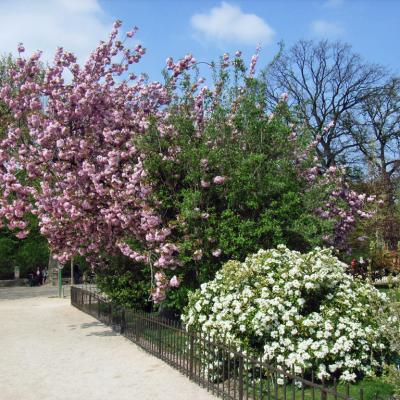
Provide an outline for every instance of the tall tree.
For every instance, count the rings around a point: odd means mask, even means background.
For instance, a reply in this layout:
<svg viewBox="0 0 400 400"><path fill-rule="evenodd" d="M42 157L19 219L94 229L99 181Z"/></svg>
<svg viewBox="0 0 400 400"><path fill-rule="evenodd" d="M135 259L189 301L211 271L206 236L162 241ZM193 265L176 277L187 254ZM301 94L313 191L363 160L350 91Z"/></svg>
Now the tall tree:
<svg viewBox="0 0 400 400"><path fill-rule="evenodd" d="M392 248L395 248L400 237L398 220L396 216L396 191L400 170L400 78L392 78L366 98L361 103L357 113L349 113L343 124L350 134L364 158L368 166L368 172L377 192L383 195L384 204L382 236Z"/></svg>
<svg viewBox="0 0 400 400"><path fill-rule="evenodd" d="M332 43L325 40L317 43L310 41L301 40L287 51L283 50L270 66L262 73L267 81L268 98L278 102L283 93L287 93L289 101L307 130L311 131L314 137L319 140L317 152L323 166L327 168L338 163L343 163L357 146L352 137L342 126L342 116L365 100L369 96L371 89L379 83L385 74L385 70L381 66L367 63L357 54L353 52L350 45L339 42Z"/></svg>
<svg viewBox="0 0 400 400"><path fill-rule="evenodd" d="M147 83L144 78L130 73L131 64L138 63L145 51L140 44L130 48L118 39L121 22L117 20L107 42L101 42L83 66L77 65L75 55L58 48L53 64L43 69L38 51L28 58L23 58L24 48L21 43L18 48L19 56L8 73L14 78L0 88L0 100L8 109L12 117L0 142L0 220L21 239L29 234L28 215L37 215L41 232L47 239L54 256L61 264L80 253L98 264L104 252L121 252L137 262L150 260L157 267L166 267L173 263L174 246L166 241L169 232L152 206L150 199L151 190L143 166L143 157L135 147L134 140L147 129L150 117L164 118L165 106L169 101L169 94L166 87L157 82ZM175 79L193 62L190 55L172 66ZM68 84L64 80L66 73L72 78ZM134 30L126 33L128 39L134 35ZM21 119L25 125L18 124Z"/></svg>

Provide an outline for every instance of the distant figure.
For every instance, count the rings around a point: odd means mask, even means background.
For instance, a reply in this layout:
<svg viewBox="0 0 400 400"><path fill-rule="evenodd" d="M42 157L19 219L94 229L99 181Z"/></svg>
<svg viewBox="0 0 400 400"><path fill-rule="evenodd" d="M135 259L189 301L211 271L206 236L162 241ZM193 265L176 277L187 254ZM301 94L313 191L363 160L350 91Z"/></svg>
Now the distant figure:
<svg viewBox="0 0 400 400"><path fill-rule="evenodd" d="M28 274L28 282L30 287L31 285L31 287L35 285L35 277L33 272L31 270Z"/></svg>
<svg viewBox="0 0 400 400"><path fill-rule="evenodd" d="M36 279L37 285L41 285L42 279L42 272L38 266L36 273Z"/></svg>
<svg viewBox="0 0 400 400"><path fill-rule="evenodd" d="M42 284L43 286L46 282L48 276L48 272L47 268L43 268L42 273Z"/></svg>

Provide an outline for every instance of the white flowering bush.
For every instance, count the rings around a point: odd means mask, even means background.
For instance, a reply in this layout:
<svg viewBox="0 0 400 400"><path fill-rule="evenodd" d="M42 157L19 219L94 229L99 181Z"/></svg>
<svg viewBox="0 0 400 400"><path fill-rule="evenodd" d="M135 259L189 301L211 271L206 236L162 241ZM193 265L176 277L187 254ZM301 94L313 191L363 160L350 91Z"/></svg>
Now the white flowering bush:
<svg viewBox="0 0 400 400"><path fill-rule="evenodd" d="M288 369L294 368L299 373L303 368L306 372L315 371L319 379L329 379L335 377L347 382L375 372L380 368L389 355L389 343L379 317L388 308L388 300L384 294L346 273L347 265L338 260L329 249L316 249L304 255L280 245L277 249L263 250L247 258L244 262L228 261L217 274L214 280L204 284L189 296L189 303L182 318L187 329L202 332L215 340L227 341L237 348L244 348L246 353L274 362ZM212 354L208 354L212 366L208 368L209 376L216 380L221 366Z"/></svg>

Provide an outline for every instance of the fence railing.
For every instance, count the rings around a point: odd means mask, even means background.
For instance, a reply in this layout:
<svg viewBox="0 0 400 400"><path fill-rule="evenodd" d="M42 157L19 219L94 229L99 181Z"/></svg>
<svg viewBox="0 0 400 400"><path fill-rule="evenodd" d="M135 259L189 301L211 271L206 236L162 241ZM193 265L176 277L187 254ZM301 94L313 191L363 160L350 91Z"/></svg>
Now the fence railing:
<svg viewBox="0 0 400 400"><path fill-rule="evenodd" d="M78 287L71 287L71 301L72 305L113 328L148 352L163 360L214 394L224 399L241 400L345 400L353 399L367 400L362 389L357 389L347 384L338 384L335 380L329 383L317 381L313 373L306 375L303 371L287 370L273 363L253 357L227 343L214 341L209 336L202 333L188 332L177 322L165 319L157 315L119 307L103 297L97 292ZM377 393L368 398L380 399Z"/></svg>

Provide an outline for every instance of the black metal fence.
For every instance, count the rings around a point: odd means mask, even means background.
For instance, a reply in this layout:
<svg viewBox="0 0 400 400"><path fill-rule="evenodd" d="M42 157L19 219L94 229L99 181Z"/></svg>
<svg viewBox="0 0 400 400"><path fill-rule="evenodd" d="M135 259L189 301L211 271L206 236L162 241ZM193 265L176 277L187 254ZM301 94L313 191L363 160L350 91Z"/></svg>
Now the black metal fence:
<svg viewBox="0 0 400 400"><path fill-rule="evenodd" d="M163 360L197 383L221 398L235 400L345 400L352 399L367 400L369 396L364 398L363 389L356 389L348 385L338 384L335 380L327 384L315 380L313 373L305 375L303 371L287 370L273 363L252 357L243 351L239 351L229 344L217 342L202 333L188 332L177 322L164 319L155 314L146 313L117 306L96 292L78 287L71 287L71 302L75 307L108 325L150 353ZM371 397L378 400L378 392Z"/></svg>

